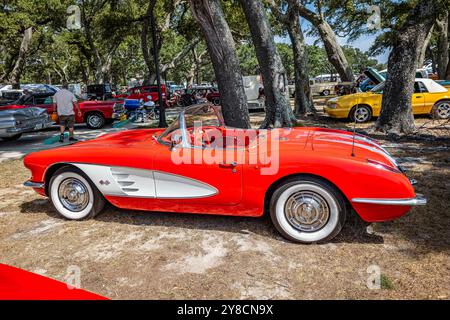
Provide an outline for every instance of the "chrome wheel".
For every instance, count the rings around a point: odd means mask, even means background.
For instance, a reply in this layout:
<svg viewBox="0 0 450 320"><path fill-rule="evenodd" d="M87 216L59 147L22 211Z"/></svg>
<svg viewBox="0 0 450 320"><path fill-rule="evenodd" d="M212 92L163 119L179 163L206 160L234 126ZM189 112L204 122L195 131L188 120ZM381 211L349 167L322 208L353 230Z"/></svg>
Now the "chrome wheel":
<svg viewBox="0 0 450 320"><path fill-rule="evenodd" d="M346 211L345 202L338 190L327 182L315 177L302 177L301 179L293 177L277 189L272 196L270 203L270 213L272 221L279 232L285 237L296 242L309 243L323 241L332 238L339 233L345 220Z"/></svg>
<svg viewBox="0 0 450 320"><path fill-rule="evenodd" d="M440 103L437 107L436 112L439 118L444 119L446 119L450 117L450 104L446 102L442 103Z"/></svg>
<svg viewBox="0 0 450 320"><path fill-rule="evenodd" d="M284 212L289 223L296 229L305 232L314 232L319 230L325 226L329 218L329 208L327 203L323 197L316 193L307 191L301 191L291 195L286 202Z"/></svg>
<svg viewBox="0 0 450 320"><path fill-rule="evenodd" d="M50 179L48 191L51 201L58 213L65 218L72 220L80 220L93 217L101 211L106 201L98 190L84 174L81 170L72 166L66 166L57 170Z"/></svg>
<svg viewBox="0 0 450 320"><path fill-rule="evenodd" d="M95 128L97 129L102 127L104 123L104 120L102 116L98 114L90 114L87 119L87 123L90 128Z"/></svg>
<svg viewBox="0 0 450 320"><path fill-rule="evenodd" d="M360 123L369 121L371 117L371 111L365 106L356 106L353 115L353 120L356 122Z"/></svg>
<svg viewBox="0 0 450 320"><path fill-rule="evenodd" d="M59 186L58 191L58 197L62 205L67 209L73 212L79 212L85 209L89 203L89 195L88 191L86 187L80 180L73 178L68 178L62 182Z"/></svg>

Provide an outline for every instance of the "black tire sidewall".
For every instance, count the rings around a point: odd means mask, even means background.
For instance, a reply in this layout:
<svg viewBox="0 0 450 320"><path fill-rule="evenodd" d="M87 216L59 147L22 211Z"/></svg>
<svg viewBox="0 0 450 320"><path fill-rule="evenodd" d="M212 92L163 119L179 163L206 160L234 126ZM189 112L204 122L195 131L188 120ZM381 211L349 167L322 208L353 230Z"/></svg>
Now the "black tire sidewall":
<svg viewBox="0 0 450 320"><path fill-rule="evenodd" d="M432 115L433 119L443 120L450 119L448 118L443 118L439 116L438 111L439 106L444 103L449 104L450 104L450 101L440 101L433 106L432 111Z"/></svg>
<svg viewBox="0 0 450 320"><path fill-rule="evenodd" d="M365 105L357 105L353 107L350 113L350 120L353 122L361 123L365 123L369 121L373 117L372 110L369 106ZM357 109L361 109L359 108L364 108L368 111L369 115L367 119L368 120L362 121L364 122L357 121L355 117L356 111Z"/></svg>
<svg viewBox="0 0 450 320"><path fill-rule="evenodd" d="M86 122L87 126L91 129L101 129L105 124L105 119L103 115L99 113L90 113L92 114L88 114L86 118ZM92 126L89 122L89 118L93 116L96 116L100 118L102 120L100 125L98 126Z"/></svg>

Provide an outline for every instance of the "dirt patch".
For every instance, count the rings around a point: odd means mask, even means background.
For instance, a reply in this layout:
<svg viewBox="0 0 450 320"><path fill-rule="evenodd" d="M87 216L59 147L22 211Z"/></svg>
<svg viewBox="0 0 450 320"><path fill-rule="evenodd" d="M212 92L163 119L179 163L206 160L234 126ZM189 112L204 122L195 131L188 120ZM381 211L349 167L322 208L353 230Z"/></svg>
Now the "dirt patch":
<svg viewBox="0 0 450 320"><path fill-rule="evenodd" d="M367 225L355 216L350 216L341 234L330 243L321 245L301 245L290 243L279 236L272 226L269 218L248 218L126 211L109 207L94 220L71 222L59 218L49 201L20 185L30 176L19 160L10 160L0 163L0 261L63 281L72 265L81 269L81 287L114 299L208 299L415 299L450 299L450 146L448 140L420 140L414 141L382 141L392 153L407 165L410 177L419 180L416 191L426 195L430 205L415 208L406 216L394 221ZM374 269L380 271L382 282L379 289L368 289L368 281ZM329 127L336 122L320 119L313 121ZM348 123L338 122L334 127L347 127ZM313 122L309 117L303 123Z"/></svg>

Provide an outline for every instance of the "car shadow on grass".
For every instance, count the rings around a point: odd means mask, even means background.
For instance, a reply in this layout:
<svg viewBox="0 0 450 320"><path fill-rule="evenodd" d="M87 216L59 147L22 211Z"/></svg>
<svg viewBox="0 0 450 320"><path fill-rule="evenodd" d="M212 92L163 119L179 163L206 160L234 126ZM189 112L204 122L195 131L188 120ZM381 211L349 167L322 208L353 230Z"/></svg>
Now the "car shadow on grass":
<svg viewBox="0 0 450 320"><path fill-rule="evenodd" d="M168 227L209 231L214 230L239 234L256 234L260 236L274 239L278 241L289 242L280 236L280 235L273 226L269 215L266 214L261 217L244 217L213 215L177 213L136 211L128 210L122 210L111 205L107 205L104 211L95 218L96 221L125 224L137 226L147 226ZM349 215L341 233L330 242L335 243L370 243L374 244L383 243L383 238L377 235L368 233L367 228L368 224L363 221L354 213ZM43 202L42 198L36 200L25 202L20 205L21 213L40 213L45 212L46 215L52 218L64 220L56 211L49 201Z"/></svg>

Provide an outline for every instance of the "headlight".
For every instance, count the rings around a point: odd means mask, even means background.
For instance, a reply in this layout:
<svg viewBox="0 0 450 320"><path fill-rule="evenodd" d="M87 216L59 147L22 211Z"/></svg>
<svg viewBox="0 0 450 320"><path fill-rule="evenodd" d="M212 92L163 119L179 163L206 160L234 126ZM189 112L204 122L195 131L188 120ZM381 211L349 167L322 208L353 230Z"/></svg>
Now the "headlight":
<svg viewBox="0 0 450 320"><path fill-rule="evenodd" d="M336 109L337 108L337 104L335 103L331 103L327 105L328 107L328 108L332 109Z"/></svg>

